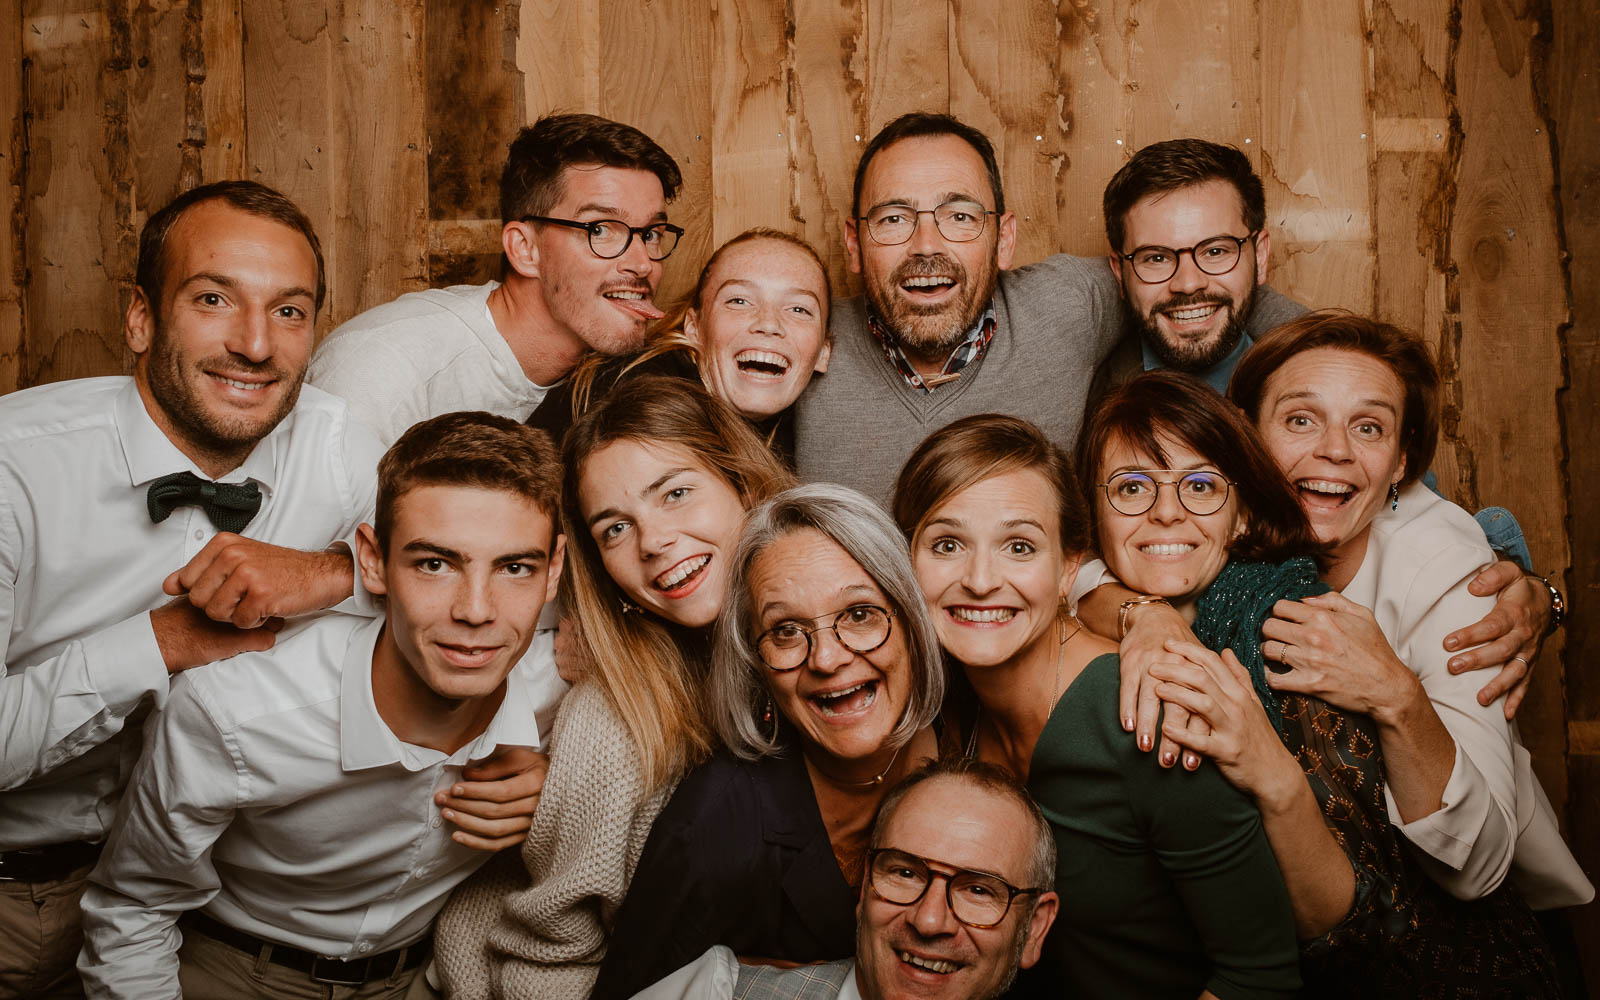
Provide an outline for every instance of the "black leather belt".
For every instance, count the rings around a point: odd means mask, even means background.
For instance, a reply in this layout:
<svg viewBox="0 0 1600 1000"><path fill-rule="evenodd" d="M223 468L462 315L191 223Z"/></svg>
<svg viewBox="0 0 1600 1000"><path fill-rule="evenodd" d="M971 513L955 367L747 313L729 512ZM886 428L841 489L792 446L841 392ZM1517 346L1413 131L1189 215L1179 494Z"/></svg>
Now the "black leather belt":
<svg viewBox="0 0 1600 1000"><path fill-rule="evenodd" d="M101 853L102 843L70 842L0 853L0 881L33 883L62 879L76 871L93 865Z"/></svg>
<svg viewBox="0 0 1600 1000"><path fill-rule="evenodd" d="M270 949L267 958L269 962L307 974L313 981L333 985L356 986L378 980L383 980L421 965L430 952L431 935L408 946L364 958L347 961L319 956L311 952L266 940L224 924L198 911L189 911L179 920L183 926L253 956L259 955L264 945Z"/></svg>

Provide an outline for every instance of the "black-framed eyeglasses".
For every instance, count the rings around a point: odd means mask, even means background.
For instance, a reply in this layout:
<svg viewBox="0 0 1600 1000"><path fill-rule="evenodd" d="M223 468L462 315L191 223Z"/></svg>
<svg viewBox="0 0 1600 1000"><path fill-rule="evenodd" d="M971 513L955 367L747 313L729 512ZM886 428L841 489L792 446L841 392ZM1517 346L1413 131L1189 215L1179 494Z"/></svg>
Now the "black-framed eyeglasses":
<svg viewBox="0 0 1600 1000"><path fill-rule="evenodd" d="M857 654L869 653L883 645L891 635L893 611L873 604L856 604L832 614L830 623L808 627L802 621L817 622L830 616L826 615L800 621L785 621L761 633L756 640L758 654L764 664L772 670L781 672L796 669L810 658L814 632L831 629L842 646Z"/></svg>
<svg viewBox="0 0 1600 1000"><path fill-rule="evenodd" d="M920 902L935 877L945 879L947 905L957 920L970 927L983 929L995 927L1004 920L1016 896L1035 895L1047 891L1043 888L1017 888L995 874L952 866L893 848L876 848L868 852L868 877L871 890L878 898L895 905L910 906Z"/></svg>
<svg viewBox="0 0 1600 1000"><path fill-rule="evenodd" d="M1142 470L1121 473L1111 477L1108 482L1099 484L1112 508L1121 514L1135 516L1148 512L1156 503L1160 487L1171 486L1175 488L1180 503L1189 513L1202 516L1218 512L1226 503L1232 483L1219 473L1210 471ZM1161 474L1178 477L1174 479L1155 478Z"/></svg>
<svg viewBox="0 0 1600 1000"><path fill-rule="evenodd" d="M906 205L884 205L871 210L867 216L857 219L866 223L868 232L873 241L881 245L899 245L911 240L923 214L932 214L936 229L950 242L968 242L978 239L985 230L987 217L999 214L975 202L960 200L946 202L931 210L918 210Z"/></svg>
<svg viewBox="0 0 1600 1000"><path fill-rule="evenodd" d="M1260 230L1253 230L1244 238L1227 235L1216 236L1190 247L1176 249L1157 245L1142 246L1120 256L1131 262L1135 274L1141 281L1154 284L1170 280L1177 271L1181 255L1188 253L1197 268L1208 275L1218 276L1232 272L1243 255L1242 246L1259 235Z"/></svg>
<svg viewBox="0 0 1600 1000"><path fill-rule="evenodd" d="M576 221L536 215L523 216L521 221L543 223L587 231L590 248L595 255L604 259L615 259L627 252L635 236L640 238L650 259L657 261L663 260L672 253L685 229L669 223L656 223L642 227L630 227L623 220L603 219L588 221Z"/></svg>

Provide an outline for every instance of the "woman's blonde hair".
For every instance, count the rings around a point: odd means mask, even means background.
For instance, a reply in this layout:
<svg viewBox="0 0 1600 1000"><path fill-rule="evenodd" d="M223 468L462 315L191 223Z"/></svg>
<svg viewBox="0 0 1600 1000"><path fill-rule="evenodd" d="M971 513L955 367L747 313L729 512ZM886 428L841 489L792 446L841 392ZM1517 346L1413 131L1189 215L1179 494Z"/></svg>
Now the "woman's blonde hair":
<svg viewBox="0 0 1600 1000"><path fill-rule="evenodd" d="M664 355L679 351L685 352L698 370L701 358L699 344L684 332L685 319L690 309L704 310L703 298L710 275L718 261L733 247L758 240L770 240L784 243L803 251L817 266L823 277L824 294L821 301L823 330L831 343L827 312L831 304L831 283L825 263L815 249L805 240L786 232L766 227L753 227L726 241L708 259L699 274L694 288L653 327L642 350L631 358L617 374L618 379L637 367ZM592 352L575 368L570 377L572 387L571 400L573 421L589 410L597 376L615 358Z"/></svg>
<svg viewBox="0 0 1600 1000"><path fill-rule="evenodd" d="M626 595L609 575L578 503L586 460L603 447L624 440L682 449L699 465L729 483L747 510L793 484L791 475L736 412L690 381L662 376L644 376L620 384L572 427L565 440L562 518L567 540L567 560L561 586L564 607L580 624L578 644L590 666L587 678L600 686L625 724L636 746L644 772L654 787L661 787L709 755L714 742L700 687L707 671L701 654L686 651L676 629L652 613L627 609Z"/></svg>

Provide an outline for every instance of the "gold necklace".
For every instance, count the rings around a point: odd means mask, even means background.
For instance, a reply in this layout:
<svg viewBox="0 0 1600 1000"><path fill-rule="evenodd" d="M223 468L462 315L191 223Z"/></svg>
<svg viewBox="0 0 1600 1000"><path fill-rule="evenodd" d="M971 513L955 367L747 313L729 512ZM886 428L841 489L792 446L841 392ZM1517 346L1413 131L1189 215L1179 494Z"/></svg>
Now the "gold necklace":
<svg viewBox="0 0 1600 1000"><path fill-rule="evenodd" d="M902 744L895 752L887 766L877 775L870 779L855 781L849 781L836 778L817 766L817 771L835 785L846 788L868 788L881 785L888 774L893 768L906 744Z"/></svg>

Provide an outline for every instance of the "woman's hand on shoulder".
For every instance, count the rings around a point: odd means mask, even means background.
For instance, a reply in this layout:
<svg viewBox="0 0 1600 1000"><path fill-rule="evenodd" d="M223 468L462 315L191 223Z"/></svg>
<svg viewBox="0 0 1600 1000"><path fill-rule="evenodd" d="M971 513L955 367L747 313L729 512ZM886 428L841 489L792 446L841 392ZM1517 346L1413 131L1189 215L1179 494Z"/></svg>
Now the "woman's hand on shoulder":
<svg viewBox="0 0 1600 1000"><path fill-rule="evenodd" d="M458 828L451 836L457 843L480 850L493 852L522 843L530 827L541 796L549 765L548 756L526 747L501 747L494 754L463 769L461 779L447 792L440 791L434 798L444 817Z"/></svg>
<svg viewBox="0 0 1600 1000"><path fill-rule="evenodd" d="M1135 733L1138 747L1147 752L1160 740L1158 759L1162 767L1170 767L1178 760L1180 744L1164 733L1157 733L1157 721L1162 702L1156 691L1158 683L1151 675L1153 668L1164 662L1179 663L1182 659L1168 650L1169 643L1199 644L1192 631L1179 613L1164 602L1142 605L1129 615L1127 632L1120 642L1119 717L1124 729ZM1204 719L1190 719L1189 712L1182 705L1168 703L1163 730L1173 726L1192 727L1198 735L1207 731ZM1191 771L1199 767L1200 756L1191 749L1183 755L1184 767Z"/></svg>
<svg viewBox="0 0 1600 1000"><path fill-rule="evenodd" d="M1380 725L1393 722L1418 699L1428 700L1416 675L1393 651L1371 611L1337 593L1331 592L1296 601L1280 600L1274 605L1274 616L1263 625L1263 657L1291 668L1285 673L1268 672L1267 683L1274 690L1313 695L1340 709L1372 716Z"/></svg>
<svg viewBox="0 0 1600 1000"><path fill-rule="evenodd" d="M1504 694L1504 718L1512 719L1526 694L1531 678L1531 665L1536 662L1552 615L1550 590L1538 578L1525 575L1517 564L1503 559L1482 569L1469 584L1469 592L1478 597L1496 595L1496 604L1481 621L1445 636L1444 649L1455 654L1448 662L1451 674L1496 667L1499 672L1478 692L1477 699L1485 707Z"/></svg>
<svg viewBox="0 0 1600 1000"><path fill-rule="evenodd" d="M569 684L576 684L585 677L589 669L589 663L584 654L584 648L579 639L580 629L577 619L564 615L559 621L553 644L554 659L559 676Z"/></svg>
<svg viewBox="0 0 1600 1000"><path fill-rule="evenodd" d="M1253 689L1247 670L1228 649L1219 655L1195 642L1168 642L1166 651L1173 655L1152 667L1151 675L1157 682L1155 692L1168 705L1177 705L1206 723L1206 732L1168 720L1163 725L1163 733L1190 750L1213 760L1227 781L1256 799L1262 808L1291 801L1305 781L1299 767L1286 750Z"/></svg>

